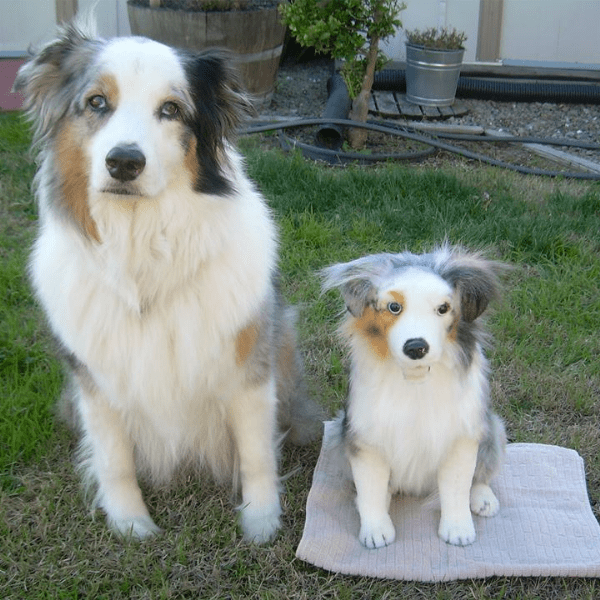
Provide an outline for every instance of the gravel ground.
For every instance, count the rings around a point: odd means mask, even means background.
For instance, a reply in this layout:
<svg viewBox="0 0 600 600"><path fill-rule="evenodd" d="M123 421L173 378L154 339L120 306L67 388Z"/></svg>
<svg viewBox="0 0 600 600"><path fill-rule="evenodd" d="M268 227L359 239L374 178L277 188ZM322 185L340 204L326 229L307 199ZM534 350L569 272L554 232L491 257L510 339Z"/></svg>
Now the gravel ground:
<svg viewBox="0 0 600 600"><path fill-rule="evenodd" d="M466 125L476 125L488 128L500 129L513 135L549 138L563 138L593 142L600 142L600 105L506 102L465 99L461 100L468 108L468 113L460 118L453 117L443 122ZM318 58L298 63L292 59L285 60L280 67L275 93L269 106L260 109L261 117L321 117L327 100L326 82L333 71L333 61L323 58ZM569 149L569 151L600 164L600 151L590 150ZM490 144L476 150L489 153ZM510 148L516 148L513 144Z"/></svg>

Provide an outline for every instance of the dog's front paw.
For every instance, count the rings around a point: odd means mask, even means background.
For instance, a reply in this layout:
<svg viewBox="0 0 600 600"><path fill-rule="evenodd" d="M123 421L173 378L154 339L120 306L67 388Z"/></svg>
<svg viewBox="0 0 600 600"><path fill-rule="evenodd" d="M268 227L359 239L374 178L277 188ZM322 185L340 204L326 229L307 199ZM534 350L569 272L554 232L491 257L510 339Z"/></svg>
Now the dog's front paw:
<svg viewBox="0 0 600 600"><path fill-rule="evenodd" d="M385 515L385 518L382 518L376 522L362 523L359 534L359 541L366 547L372 549L384 547L394 542L395 538L395 528L389 515Z"/></svg>
<svg viewBox="0 0 600 600"><path fill-rule="evenodd" d="M476 538L475 528L472 520L469 516L469 520L455 521L443 519L441 520L438 533L440 538L447 543L458 546L465 546L474 542Z"/></svg>
<svg viewBox="0 0 600 600"><path fill-rule="evenodd" d="M498 513L500 505L498 500L489 486L482 483L473 485L470 496L470 509L475 514L486 517L492 517Z"/></svg>
<svg viewBox="0 0 600 600"><path fill-rule="evenodd" d="M114 532L123 537L138 540L148 539L158 534L162 531L149 516L138 516L140 517L123 518L109 519L109 525Z"/></svg>
<svg viewBox="0 0 600 600"><path fill-rule="evenodd" d="M275 537L276 533L280 526L280 521L281 509L279 503L266 508L262 507L253 507L249 505L242 507L240 515L240 521L244 539L251 542L258 544L269 542Z"/></svg>

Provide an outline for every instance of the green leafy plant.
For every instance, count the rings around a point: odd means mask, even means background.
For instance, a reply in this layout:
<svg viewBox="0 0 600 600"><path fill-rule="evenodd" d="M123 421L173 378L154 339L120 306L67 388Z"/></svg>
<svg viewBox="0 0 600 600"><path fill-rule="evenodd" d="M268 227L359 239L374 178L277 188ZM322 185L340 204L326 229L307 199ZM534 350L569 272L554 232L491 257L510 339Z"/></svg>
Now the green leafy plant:
<svg viewBox="0 0 600 600"><path fill-rule="evenodd" d="M384 66L386 59L379 47L379 42L393 33L402 25L398 16L407 6L398 0L296 0L280 5L283 20L291 33L302 46L313 47L319 52L330 54L333 58L343 60L342 74L353 102L350 119L365 122L368 115L368 103L375 72ZM351 129L349 133L349 139L353 148L360 148L365 144L367 134L365 130Z"/></svg>
<svg viewBox="0 0 600 600"><path fill-rule="evenodd" d="M427 48L445 50L453 50L464 49L464 42L468 39L465 33L457 30L456 28L451 29L447 28L436 28L432 27L424 30L417 29L405 32L409 44L417 46L421 46Z"/></svg>

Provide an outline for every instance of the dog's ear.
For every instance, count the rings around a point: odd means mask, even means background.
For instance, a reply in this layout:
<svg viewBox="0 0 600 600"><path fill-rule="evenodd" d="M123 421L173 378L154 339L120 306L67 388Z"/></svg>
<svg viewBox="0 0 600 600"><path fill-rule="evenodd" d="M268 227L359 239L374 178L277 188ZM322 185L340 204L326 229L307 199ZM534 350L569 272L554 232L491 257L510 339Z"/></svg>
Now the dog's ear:
<svg viewBox="0 0 600 600"><path fill-rule="evenodd" d="M221 169L224 145L228 140L232 142L241 123L247 116L255 114L252 104L241 83L238 72L233 66L231 54L224 50L212 49L195 53L180 50L182 56L195 113L189 125L192 129L196 138L198 162L201 168L195 186L195 190L207 193L222 194L228 192L230 187Z"/></svg>
<svg viewBox="0 0 600 600"><path fill-rule="evenodd" d="M60 28L58 38L45 46L19 69L14 85L14 90L24 95L24 107L36 124L38 140L49 134L73 104L79 91L76 87L86 81L85 74L89 69L96 48L100 41L95 38L95 27L92 22L77 21Z"/></svg>
<svg viewBox="0 0 600 600"><path fill-rule="evenodd" d="M461 317L468 322L472 322L484 312L491 301L498 297L500 288L498 276L501 264L475 257L468 256L451 260L441 275L445 278L460 295L461 309Z"/></svg>
<svg viewBox="0 0 600 600"><path fill-rule="evenodd" d="M225 49L210 49L201 52L191 53L182 51L189 85L192 96L199 118L207 117L213 125L213 134L216 140L229 139L235 136L237 130L244 118L255 115L255 111L250 98L242 85L239 73L233 63L233 55Z"/></svg>

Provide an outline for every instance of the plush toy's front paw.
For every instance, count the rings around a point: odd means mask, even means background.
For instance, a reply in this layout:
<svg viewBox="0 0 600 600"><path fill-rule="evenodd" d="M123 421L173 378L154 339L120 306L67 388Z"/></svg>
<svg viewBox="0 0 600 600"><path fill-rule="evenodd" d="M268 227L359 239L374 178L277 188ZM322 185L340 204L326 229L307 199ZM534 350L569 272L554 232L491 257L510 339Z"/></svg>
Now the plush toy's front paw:
<svg viewBox="0 0 600 600"><path fill-rule="evenodd" d="M469 516L468 520L455 521L443 519L441 520L438 533L440 538L447 543L458 546L465 546L474 542L476 538L475 528L472 520Z"/></svg>
<svg viewBox="0 0 600 600"><path fill-rule="evenodd" d="M486 517L492 517L498 513L500 506L498 500L488 485L479 483L472 486L470 497L470 509L475 514Z"/></svg>
<svg viewBox="0 0 600 600"><path fill-rule="evenodd" d="M359 540L366 548L374 549L384 547L394 542L395 538L395 528L388 514L374 522L362 523L359 534Z"/></svg>

